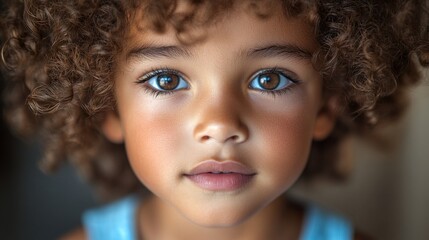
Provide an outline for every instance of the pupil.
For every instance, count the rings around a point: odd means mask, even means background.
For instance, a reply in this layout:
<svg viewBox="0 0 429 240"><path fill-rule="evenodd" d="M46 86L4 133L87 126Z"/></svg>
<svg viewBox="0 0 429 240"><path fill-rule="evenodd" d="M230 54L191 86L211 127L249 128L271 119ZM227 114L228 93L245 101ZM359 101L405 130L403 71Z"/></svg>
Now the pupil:
<svg viewBox="0 0 429 240"><path fill-rule="evenodd" d="M280 80L277 74L273 73L266 73L268 74L264 74L259 77L259 85L263 88L267 90L272 90L279 86Z"/></svg>
<svg viewBox="0 0 429 240"><path fill-rule="evenodd" d="M157 77L158 84L162 90L172 90L176 88L178 86L179 80L177 76L173 75L164 74Z"/></svg>

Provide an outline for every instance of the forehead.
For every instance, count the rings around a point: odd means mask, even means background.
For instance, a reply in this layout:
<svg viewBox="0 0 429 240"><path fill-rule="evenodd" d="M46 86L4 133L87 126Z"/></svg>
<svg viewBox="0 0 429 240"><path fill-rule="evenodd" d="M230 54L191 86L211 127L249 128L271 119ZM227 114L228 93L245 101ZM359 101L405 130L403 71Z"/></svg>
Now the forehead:
<svg viewBox="0 0 429 240"><path fill-rule="evenodd" d="M163 29L158 28L156 22L154 22L152 14L147 6L143 6L135 12L129 20L129 26L126 37L124 48L128 50L139 45L146 44L176 45L197 46L202 43L213 42L222 42L222 38L242 42L263 42L267 40L276 41L286 41L294 44L305 45L312 53L317 47L313 32L313 26L304 18L290 17L286 17L284 6L281 1L262 1L257 6L250 4L254 1L239 1L224 9L220 8L215 10L208 8L211 6L207 5L198 6L197 12L194 6L188 4L187 1L178 1L177 5L171 13L171 16L165 19ZM171 9L167 8L162 10L167 14ZM217 13L213 15L213 10ZM158 18L160 14L155 14Z"/></svg>

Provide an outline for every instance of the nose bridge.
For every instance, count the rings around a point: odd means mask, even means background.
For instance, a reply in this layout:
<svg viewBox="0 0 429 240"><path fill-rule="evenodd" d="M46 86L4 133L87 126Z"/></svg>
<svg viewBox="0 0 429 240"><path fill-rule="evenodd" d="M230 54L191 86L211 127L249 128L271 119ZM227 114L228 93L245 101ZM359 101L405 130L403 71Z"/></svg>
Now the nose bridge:
<svg viewBox="0 0 429 240"><path fill-rule="evenodd" d="M227 89L218 89L205 93L203 97L204 101L200 101L196 107L197 113L197 118L194 130L194 138L199 142L208 142L213 141L221 143L229 142L239 143L245 141L248 137L248 129L243 120L242 111L240 101L240 96L233 93Z"/></svg>

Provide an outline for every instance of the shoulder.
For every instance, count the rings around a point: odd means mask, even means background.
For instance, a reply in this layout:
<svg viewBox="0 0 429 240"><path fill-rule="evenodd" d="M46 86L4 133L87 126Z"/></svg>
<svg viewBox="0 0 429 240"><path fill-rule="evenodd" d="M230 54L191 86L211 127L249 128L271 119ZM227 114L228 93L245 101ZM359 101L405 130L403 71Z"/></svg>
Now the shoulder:
<svg viewBox="0 0 429 240"><path fill-rule="evenodd" d="M66 234L60 237L59 240L84 240L88 239L87 236L87 235L83 227L81 227Z"/></svg>

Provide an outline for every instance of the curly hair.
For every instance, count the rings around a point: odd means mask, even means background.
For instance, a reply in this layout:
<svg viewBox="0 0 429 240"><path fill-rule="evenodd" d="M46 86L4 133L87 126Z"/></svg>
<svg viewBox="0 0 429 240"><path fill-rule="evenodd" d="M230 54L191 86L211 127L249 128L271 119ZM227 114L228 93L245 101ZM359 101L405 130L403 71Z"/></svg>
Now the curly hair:
<svg viewBox="0 0 429 240"><path fill-rule="evenodd" d="M5 115L9 123L20 134L38 133L44 137L45 149L41 167L50 172L68 158L85 177L104 193L120 195L134 190L140 185L128 164L124 147L107 141L100 130L107 112L115 110L114 83L115 56L122 51L122 39L132 19L140 9L155 31L162 32L169 23L175 27L179 37L193 27L208 25L228 10L234 7L236 1L187 0L195 10L185 15L175 15L177 0L75 0L25 0L8 2L0 19L2 47L1 51L2 67L8 86L5 96ZM313 143L309 162L304 173L308 177L318 175L338 177L338 144L349 133L367 133L375 126L397 119L406 107L406 88L418 82L419 74L417 66L429 66L429 32L427 8L425 0L395 0L389 1L367 0L282 0L285 16L303 18L312 25L320 47L313 56L313 62L323 76L325 97L335 95L341 104L341 111L333 133L327 139ZM246 1L252 13L261 18L269 17L269 0L261 1L250 0Z"/></svg>

